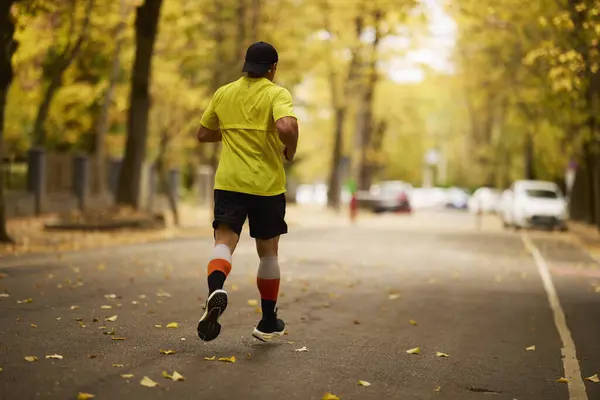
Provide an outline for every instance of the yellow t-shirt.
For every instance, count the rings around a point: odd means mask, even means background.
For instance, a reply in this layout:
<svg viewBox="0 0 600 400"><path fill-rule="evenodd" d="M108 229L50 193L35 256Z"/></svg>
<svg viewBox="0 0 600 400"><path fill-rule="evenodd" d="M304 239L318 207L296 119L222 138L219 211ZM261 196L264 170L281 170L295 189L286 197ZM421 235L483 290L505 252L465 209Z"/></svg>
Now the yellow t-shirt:
<svg viewBox="0 0 600 400"><path fill-rule="evenodd" d="M290 116L295 117L290 92L265 78L253 78L244 77L218 89L201 119L201 124L208 129L222 131L222 148L220 160L216 173L214 188L224 190L264 196L274 196L285 192L286 179L283 164L283 145L280 140L274 122L283 117Z"/></svg>

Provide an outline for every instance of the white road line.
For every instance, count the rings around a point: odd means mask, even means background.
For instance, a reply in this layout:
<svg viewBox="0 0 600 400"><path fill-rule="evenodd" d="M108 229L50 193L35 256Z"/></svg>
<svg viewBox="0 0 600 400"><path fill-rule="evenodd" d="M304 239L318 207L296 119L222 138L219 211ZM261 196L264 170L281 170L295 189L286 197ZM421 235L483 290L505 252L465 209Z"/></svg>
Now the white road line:
<svg viewBox="0 0 600 400"><path fill-rule="evenodd" d="M586 400L588 399L579 364L576 353L576 348L567 324L564 312L561 305L547 264L540 252L526 233L522 233L521 238L525 246L531 253L535 261L554 316L554 321L562 343L562 347L561 352L563 356L562 360L565 376L568 381L568 387L570 400Z"/></svg>

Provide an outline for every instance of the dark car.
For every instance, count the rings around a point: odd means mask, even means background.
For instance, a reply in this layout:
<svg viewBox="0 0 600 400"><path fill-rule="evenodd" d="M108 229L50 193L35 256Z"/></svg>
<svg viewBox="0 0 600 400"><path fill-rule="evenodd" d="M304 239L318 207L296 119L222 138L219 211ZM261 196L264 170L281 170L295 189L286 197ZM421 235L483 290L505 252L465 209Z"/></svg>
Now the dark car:
<svg viewBox="0 0 600 400"><path fill-rule="evenodd" d="M371 192L373 196L373 201L372 208L375 213L390 212L411 212L412 208L410 202L410 191L413 187L409 184L402 181L385 181L377 185L374 185Z"/></svg>

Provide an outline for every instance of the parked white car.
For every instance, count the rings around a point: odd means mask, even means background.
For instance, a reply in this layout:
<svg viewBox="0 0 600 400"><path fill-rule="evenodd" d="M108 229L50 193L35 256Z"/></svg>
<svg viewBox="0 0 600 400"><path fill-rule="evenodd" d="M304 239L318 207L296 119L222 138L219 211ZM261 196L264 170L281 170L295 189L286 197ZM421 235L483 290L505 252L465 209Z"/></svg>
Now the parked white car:
<svg viewBox="0 0 600 400"><path fill-rule="evenodd" d="M515 227L515 229L541 226L549 228L558 228L562 230L567 230L566 221L568 217L568 210L567 203L559 187L554 182L527 180L521 180L513 183L510 189L506 191L503 195L501 216L505 227Z"/></svg>
<svg viewBox="0 0 600 400"><path fill-rule="evenodd" d="M498 211L500 207L500 192L495 189L487 187L479 187L473 194L470 198L468 202L468 207L470 212L474 214L483 213L481 214L493 213Z"/></svg>

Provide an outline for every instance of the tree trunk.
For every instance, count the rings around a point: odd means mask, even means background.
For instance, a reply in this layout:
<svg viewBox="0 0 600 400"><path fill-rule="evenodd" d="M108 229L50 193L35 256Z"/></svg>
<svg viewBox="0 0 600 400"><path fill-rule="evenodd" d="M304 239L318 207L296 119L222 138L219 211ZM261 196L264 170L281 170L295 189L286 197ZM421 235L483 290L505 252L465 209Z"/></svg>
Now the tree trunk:
<svg viewBox="0 0 600 400"><path fill-rule="evenodd" d="M168 171L165 165L164 158L167 151L167 147L173 136L169 136L166 129L163 129L160 138L158 155L155 160L154 165L159 182L159 186L167 197L168 202L173 218L174 225L179 227L179 215L177 205L177 200L174 196L174 192L169 184L168 175Z"/></svg>
<svg viewBox="0 0 600 400"><path fill-rule="evenodd" d="M334 142L332 150L331 163L328 182L328 196L327 198L328 206L335 209L339 209L340 204L341 176L340 164L344 147L344 124L348 107L347 100L350 95L353 82L355 80L359 59L359 50L360 44L359 39L362 34L364 26L363 14L360 12L355 21L356 43L353 47L351 53L351 58L344 86L343 93L340 93L338 76L335 72L335 67L333 57L334 48L331 44L333 37L330 26L330 12L328 0L323 0L322 4L323 26L326 31L330 34L328 54L329 81L332 107L334 111Z"/></svg>
<svg viewBox="0 0 600 400"><path fill-rule="evenodd" d="M13 77L12 58L17 48L17 43L14 39L15 26L11 14L11 10L14 0L6 0L0 3L0 48L2 52L0 57L0 243L13 243L8 233L6 223L4 187L4 151L3 147L4 143L4 121L7 96Z"/></svg>
<svg viewBox="0 0 600 400"><path fill-rule="evenodd" d="M372 179L369 166L370 162L369 157L371 146L371 139L373 128L373 102L375 87L378 79L377 64L377 54L381 36L380 22L383 16L383 12L377 8L373 13L374 21L375 37L371 47L371 55L368 68L368 79L361 104L362 110L358 111L363 113L362 126L359 126L362 146L360 156L358 183L359 190L368 190L371 184Z"/></svg>
<svg viewBox="0 0 600 400"><path fill-rule="evenodd" d="M55 95L62 85L64 74L76 58L83 44L87 38L87 34L91 16L94 0L89 0L86 7L85 15L80 34L72 47L70 42L54 64L50 83L47 87L39 107L34 125L34 144L38 146L46 146L46 136L45 123L49 114L50 108ZM74 16L76 12L76 8L74 5L73 10L72 23L74 23Z"/></svg>
<svg viewBox="0 0 600 400"><path fill-rule="evenodd" d="M237 34L236 53L235 55L236 61L233 66L238 66L239 62L245 58L245 53L247 45L246 34L246 0L238 0L237 11L236 9L237 25ZM240 68L235 71L239 73L241 69L241 65L240 64Z"/></svg>
<svg viewBox="0 0 600 400"><path fill-rule="evenodd" d="M95 192L100 195L104 195L107 189L106 175L105 172L106 168L105 161L106 154L105 143L105 139L109 124L109 112L112 101L115 88L119 76L120 66L120 54L124 39L123 33L126 27L126 19L128 12L128 8L125 0L120 0L120 21L116 28L114 34L116 38L115 48L113 54L113 61L107 89L104 98L101 112L96 126L95 149L95 163L97 174Z"/></svg>
<svg viewBox="0 0 600 400"><path fill-rule="evenodd" d="M252 0L251 20L250 29L250 38L253 43L259 40L260 33L259 22L260 24L261 4L261 0Z"/></svg>
<svg viewBox="0 0 600 400"><path fill-rule="evenodd" d="M150 107L149 87L151 76L152 58L155 41L158 31L158 24L162 0L147 0L137 8L135 25L136 37L136 49L131 82L130 106L128 112L128 118L126 148L120 175L116 200L118 204L127 205L139 209L142 165L145 158L147 137L148 119Z"/></svg>
<svg viewBox="0 0 600 400"><path fill-rule="evenodd" d="M528 131L525 136L524 153L525 160L524 161L525 169L524 174L526 179L532 180L536 179L535 169L534 162L535 157L534 150L534 141L532 132Z"/></svg>

